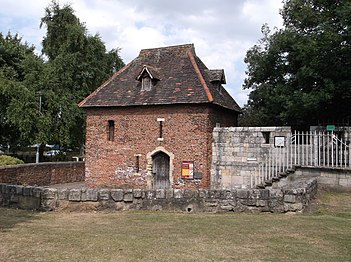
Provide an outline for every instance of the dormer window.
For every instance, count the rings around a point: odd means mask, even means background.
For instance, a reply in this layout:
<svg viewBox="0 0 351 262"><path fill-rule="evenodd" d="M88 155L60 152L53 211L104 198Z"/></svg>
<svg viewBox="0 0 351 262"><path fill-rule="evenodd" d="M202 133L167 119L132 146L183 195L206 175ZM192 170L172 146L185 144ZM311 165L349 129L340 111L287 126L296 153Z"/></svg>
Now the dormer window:
<svg viewBox="0 0 351 262"><path fill-rule="evenodd" d="M223 69L215 69L213 70L206 70L208 74L210 81L217 89L221 94L222 88L222 84L226 84L226 81L224 71Z"/></svg>
<svg viewBox="0 0 351 262"><path fill-rule="evenodd" d="M152 79L148 76L144 76L142 79L142 86L141 91L150 91L152 87Z"/></svg>
<svg viewBox="0 0 351 262"><path fill-rule="evenodd" d="M152 88L160 78L159 78L158 74L158 70L150 66L148 66L144 65L141 71L137 77L135 79L141 82L141 91L150 91Z"/></svg>

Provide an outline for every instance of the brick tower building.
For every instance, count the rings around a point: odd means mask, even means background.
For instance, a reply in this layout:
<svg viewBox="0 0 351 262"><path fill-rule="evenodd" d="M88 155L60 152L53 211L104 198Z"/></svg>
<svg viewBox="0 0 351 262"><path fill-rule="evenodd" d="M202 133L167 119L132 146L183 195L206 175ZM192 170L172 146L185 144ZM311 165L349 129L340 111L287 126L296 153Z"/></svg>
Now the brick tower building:
<svg viewBox="0 0 351 262"><path fill-rule="evenodd" d="M224 70L209 70L196 55L193 44L183 45L141 50L139 56L126 65L78 105L86 110L86 184L93 187L146 188L209 188L210 180L212 132L217 123L222 126L237 126L237 116L242 110L222 86L225 82Z"/></svg>

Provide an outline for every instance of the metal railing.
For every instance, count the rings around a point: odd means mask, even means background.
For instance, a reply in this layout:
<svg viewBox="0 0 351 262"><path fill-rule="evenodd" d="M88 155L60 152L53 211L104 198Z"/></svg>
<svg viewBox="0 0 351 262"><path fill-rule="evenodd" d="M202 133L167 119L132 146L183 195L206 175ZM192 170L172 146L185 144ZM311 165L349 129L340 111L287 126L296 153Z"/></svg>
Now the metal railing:
<svg viewBox="0 0 351 262"><path fill-rule="evenodd" d="M254 175L251 176L251 187L264 184L277 178L281 177L283 173L295 166L327 167L350 168L351 166L351 149L348 140L346 143L333 132L319 132L315 131L311 132L299 132L295 131L291 136L287 137L284 145L270 148L268 153L264 157L258 164L258 172Z"/></svg>

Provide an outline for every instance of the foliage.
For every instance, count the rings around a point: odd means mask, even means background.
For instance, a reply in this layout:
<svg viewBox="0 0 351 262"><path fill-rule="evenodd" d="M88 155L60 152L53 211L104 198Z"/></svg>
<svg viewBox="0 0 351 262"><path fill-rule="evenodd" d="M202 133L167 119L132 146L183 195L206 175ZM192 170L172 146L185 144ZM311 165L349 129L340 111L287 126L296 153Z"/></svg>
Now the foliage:
<svg viewBox="0 0 351 262"><path fill-rule="evenodd" d="M94 90L113 73L124 64L118 54L119 49L114 49L107 52L104 44L99 35L92 36L88 34L85 25L81 23L74 13L73 9L68 5L61 7L54 0L46 10L45 16L41 19L41 27L46 26L47 33L43 41L43 53L49 58L44 76L46 85L42 93L46 94L44 98L44 104L49 108L53 108L51 120L52 120L50 133L52 134L51 141L65 145L81 146L84 141L83 131L84 121L84 115L82 111L76 104L80 101Z"/></svg>
<svg viewBox="0 0 351 262"><path fill-rule="evenodd" d="M22 39L17 35L12 36L10 32L4 37L0 33L0 144L27 144L31 143L68 145L76 147L84 144L84 114L77 104L85 97L94 90L124 64L120 57L118 48L107 51L99 35L89 35L84 24L79 21L70 5L61 6L53 0L46 10L40 26L46 28L47 32L43 40L43 56L35 55L35 48L26 43L22 43Z"/></svg>
<svg viewBox="0 0 351 262"><path fill-rule="evenodd" d="M25 144L37 138L35 132L37 129L36 123L32 120L37 118L38 114L37 110L38 106L35 96L35 92L39 87L40 83L36 80L40 78L44 64L44 61L34 53L34 46L30 47L27 43L22 43L22 39L17 34L13 36L9 33L4 37L0 32L0 123L0 144L11 144L18 143L21 139Z"/></svg>
<svg viewBox="0 0 351 262"><path fill-rule="evenodd" d="M349 103L351 96L351 40L350 32L351 24L351 2L346 0L340 1L314 0L285 0L283 9L281 13L284 21L284 29L278 30L272 33L267 25L262 26L263 38L247 52L245 60L248 67L244 88L252 90L249 96L248 104L244 107L244 115L241 122L248 125L290 125L298 127L305 127L332 120L337 121L344 118L351 117L351 110Z"/></svg>
<svg viewBox="0 0 351 262"><path fill-rule="evenodd" d="M0 166L12 165L23 164L25 163L21 160L17 158L5 155L0 155Z"/></svg>

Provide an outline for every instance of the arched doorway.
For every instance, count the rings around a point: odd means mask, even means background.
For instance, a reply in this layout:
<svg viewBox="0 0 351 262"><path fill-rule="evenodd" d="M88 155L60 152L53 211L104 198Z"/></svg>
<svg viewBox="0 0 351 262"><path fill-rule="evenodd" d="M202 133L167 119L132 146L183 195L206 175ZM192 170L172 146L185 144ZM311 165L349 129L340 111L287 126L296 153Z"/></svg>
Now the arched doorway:
<svg viewBox="0 0 351 262"><path fill-rule="evenodd" d="M154 187L157 189L168 189L170 186L169 172L170 170L170 158L166 153L162 152L158 152L152 156L152 172L154 179Z"/></svg>

